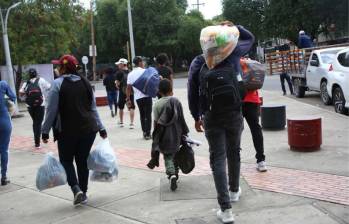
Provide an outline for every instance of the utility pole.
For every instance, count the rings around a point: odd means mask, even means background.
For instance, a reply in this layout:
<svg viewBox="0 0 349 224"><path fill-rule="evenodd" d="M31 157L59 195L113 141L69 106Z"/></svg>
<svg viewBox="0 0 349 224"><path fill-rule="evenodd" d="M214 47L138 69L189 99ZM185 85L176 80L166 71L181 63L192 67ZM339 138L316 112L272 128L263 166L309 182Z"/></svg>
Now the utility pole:
<svg viewBox="0 0 349 224"><path fill-rule="evenodd" d="M135 49L134 40L133 29L132 18L131 7L130 0L127 0L128 8L128 14L129 30L130 37L131 51L131 59L132 61L134 57L135 59ZM132 68L133 66L131 62Z"/></svg>
<svg viewBox="0 0 349 224"><path fill-rule="evenodd" d="M131 62L132 61L130 53L130 49L129 42L128 40L126 46L128 61Z"/></svg>
<svg viewBox="0 0 349 224"><path fill-rule="evenodd" d="M198 3L194 4L191 5L196 6L198 11L200 11L200 6L204 6L205 4L206 3L201 3L200 0L197 0L197 2Z"/></svg>
<svg viewBox="0 0 349 224"><path fill-rule="evenodd" d="M19 2L12 5L7 9L6 13L5 18L3 18L2 9L0 9L0 13L2 29L4 46L4 50L5 54L7 71L7 75L5 78L14 94L16 94L16 90L15 86L13 70L12 66L12 62L11 58L10 51L8 36L8 32L7 27L8 17L11 9L12 9L20 5L22 3L20 2ZM18 113L18 109L17 100L16 103L16 113Z"/></svg>
<svg viewBox="0 0 349 224"><path fill-rule="evenodd" d="M95 42L95 35L94 31L93 16L94 18L93 11L93 0L91 0L90 3L90 14L91 32L91 39L92 51L92 58L93 70L92 68L93 75L93 79L95 82L96 78L96 54L95 49L96 51Z"/></svg>

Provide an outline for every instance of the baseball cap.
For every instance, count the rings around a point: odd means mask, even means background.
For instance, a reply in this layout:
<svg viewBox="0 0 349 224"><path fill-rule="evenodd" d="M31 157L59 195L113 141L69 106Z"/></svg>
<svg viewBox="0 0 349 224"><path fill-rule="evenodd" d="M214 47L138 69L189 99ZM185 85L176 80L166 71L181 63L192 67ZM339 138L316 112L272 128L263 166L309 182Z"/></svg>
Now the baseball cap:
<svg viewBox="0 0 349 224"><path fill-rule="evenodd" d="M63 55L60 59L52 60L51 63L57 65L73 65L75 66L79 64L78 60L72 55Z"/></svg>
<svg viewBox="0 0 349 224"><path fill-rule="evenodd" d="M305 31L304 30L300 30L299 33L299 35L301 35L305 34Z"/></svg>
<svg viewBox="0 0 349 224"><path fill-rule="evenodd" d="M63 55L60 59L56 60L52 60L51 63L57 65L63 65L67 70L67 72L76 72L78 68L79 63L77 59L72 55Z"/></svg>
<svg viewBox="0 0 349 224"><path fill-rule="evenodd" d="M122 64L127 65L128 64L128 60L124 58L120 58L119 61L115 62L116 65Z"/></svg>

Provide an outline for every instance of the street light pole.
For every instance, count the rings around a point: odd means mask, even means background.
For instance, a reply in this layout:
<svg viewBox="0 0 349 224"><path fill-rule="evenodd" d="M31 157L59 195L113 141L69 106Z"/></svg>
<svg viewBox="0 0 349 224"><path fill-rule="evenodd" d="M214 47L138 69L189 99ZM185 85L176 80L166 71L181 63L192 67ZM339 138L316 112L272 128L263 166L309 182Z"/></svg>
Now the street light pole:
<svg viewBox="0 0 349 224"><path fill-rule="evenodd" d="M4 19L3 16L2 11L0 8L0 13L2 29L3 35L4 49L6 61L7 72L7 76L5 76L5 78L9 85L12 91L16 94L16 90L15 86L14 79L12 64L10 52L8 36L7 27L8 15L9 17L10 10L20 5L22 3L20 2L14 4L8 8Z"/></svg>
<svg viewBox="0 0 349 224"><path fill-rule="evenodd" d="M130 0L127 0L128 10L128 14L129 30L130 37L131 51L131 55L132 61L135 57L135 49L134 40L133 29L132 18L131 7ZM132 66L132 63L131 64Z"/></svg>

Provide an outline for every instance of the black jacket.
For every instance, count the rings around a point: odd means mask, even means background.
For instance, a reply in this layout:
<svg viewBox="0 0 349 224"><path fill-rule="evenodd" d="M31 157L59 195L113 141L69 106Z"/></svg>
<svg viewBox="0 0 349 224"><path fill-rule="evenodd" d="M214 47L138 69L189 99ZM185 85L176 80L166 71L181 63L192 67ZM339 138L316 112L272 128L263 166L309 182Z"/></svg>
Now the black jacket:
<svg viewBox="0 0 349 224"><path fill-rule="evenodd" d="M189 131L184 118L182 106L179 100L175 97L171 97L165 105L165 107L162 111L153 132L153 137L152 152L159 151L164 154L173 154L179 151L179 149L181 142L182 136L187 134Z"/></svg>
<svg viewBox="0 0 349 224"><path fill-rule="evenodd" d="M107 74L105 78L103 80L103 84L106 88L106 91L115 91L117 90L116 85L115 83L116 79L115 75L112 73L108 74Z"/></svg>

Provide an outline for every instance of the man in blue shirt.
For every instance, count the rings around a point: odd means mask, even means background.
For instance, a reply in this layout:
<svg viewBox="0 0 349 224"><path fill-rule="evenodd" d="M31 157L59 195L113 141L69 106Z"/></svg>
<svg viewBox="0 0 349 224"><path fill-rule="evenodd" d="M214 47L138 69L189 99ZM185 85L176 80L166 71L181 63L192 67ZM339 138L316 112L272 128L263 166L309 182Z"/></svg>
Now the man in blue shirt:
<svg viewBox="0 0 349 224"><path fill-rule="evenodd" d="M305 31L301 30L299 33L298 43L298 47L301 49L306 48L314 47L314 45L311 39L308 35L305 34Z"/></svg>

